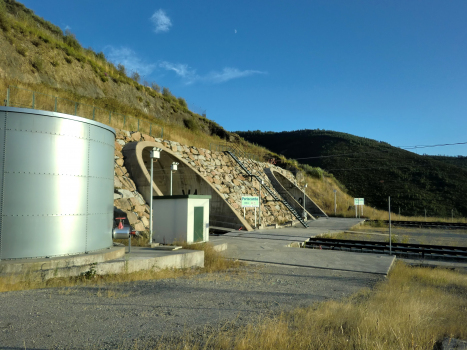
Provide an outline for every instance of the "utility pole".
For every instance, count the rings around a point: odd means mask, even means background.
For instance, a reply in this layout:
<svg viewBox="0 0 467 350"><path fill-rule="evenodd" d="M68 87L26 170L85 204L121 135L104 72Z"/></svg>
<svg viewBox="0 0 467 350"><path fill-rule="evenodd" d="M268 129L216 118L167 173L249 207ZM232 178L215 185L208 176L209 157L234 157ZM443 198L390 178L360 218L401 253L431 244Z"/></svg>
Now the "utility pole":
<svg viewBox="0 0 467 350"><path fill-rule="evenodd" d="M259 180L259 218L258 223L260 228L261 226L261 201L262 203L261 194L261 188L264 182L263 180Z"/></svg>
<svg viewBox="0 0 467 350"><path fill-rule="evenodd" d="M390 195L388 198L388 204L389 210L388 208L389 214L389 243L390 253L388 254L392 255L392 243L391 226L391 210L390 199Z"/></svg>
<svg viewBox="0 0 467 350"><path fill-rule="evenodd" d="M336 217L337 213L336 215L337 209L336 198L336 194L337 190L334 189L333 191L334 193L334 214Z"/></svg>

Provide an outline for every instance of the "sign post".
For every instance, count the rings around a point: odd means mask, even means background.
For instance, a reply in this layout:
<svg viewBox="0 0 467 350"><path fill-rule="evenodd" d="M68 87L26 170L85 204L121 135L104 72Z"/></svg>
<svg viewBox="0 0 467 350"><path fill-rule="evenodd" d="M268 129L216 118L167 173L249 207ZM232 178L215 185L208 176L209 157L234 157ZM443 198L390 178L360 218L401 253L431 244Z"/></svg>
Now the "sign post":
<svg viewBox="0 0 467 350"><path fill-rule="evenodd" d="M242 196L241 199L241 205L244 209L244 214L245 212L245 208L249 208L253 207L254 208L255 216L255 228L257 224L256 219L256 208L258 208L260 204L260 201L258 196Z"/></svg>
<svg viewBox="0 0 467 350"><path fill-rule="evenodd" d="M363 217L363 212L364 198L354 198L354 203L356 215L356 219L357 217L357 212L359 212L357 208L360 204L362 206L361 209L361 214Z"/></svg>

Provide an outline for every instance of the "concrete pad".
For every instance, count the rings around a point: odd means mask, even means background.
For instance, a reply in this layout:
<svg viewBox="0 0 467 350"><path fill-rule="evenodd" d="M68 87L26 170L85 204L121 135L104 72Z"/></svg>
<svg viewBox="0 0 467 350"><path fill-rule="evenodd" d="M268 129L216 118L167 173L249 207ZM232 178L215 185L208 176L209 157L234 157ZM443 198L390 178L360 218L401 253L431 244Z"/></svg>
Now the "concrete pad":
<svg viewBox="0 0 467 350"><path fill-rule="evenodd" d="M108 274L129 273L144 270L157 270L167 268L181 268L204 267L204 251L186 250L157 250L147 247L131 247L131 253L125 253L126 247L114 247L109 250L69 257L65 257L49 259L20 259L23 260L35 260L33 261L2 261L3 272L0 276L4 278L4 283L16 283L22 281L44 281L53 278L62 278L78 276L92 270L97 274L102 275Z"/></svg>
<svg viewBox="0 0 467 350"><path fill-rule="evenodd" d="M228 248L224 256L250 262L274 264L358 272L387 275L395 259L395 256L367 254L339 251L306 249L302 248L291 248L290 245L296 242L302 243L310 238L323 233L341 232L363 221L359 219L325 218L321 218L318 220L309 222L310 228L292 227L274 230L259 230L251 232L234 231L210 238L213 244L228 243Z"/></svg>

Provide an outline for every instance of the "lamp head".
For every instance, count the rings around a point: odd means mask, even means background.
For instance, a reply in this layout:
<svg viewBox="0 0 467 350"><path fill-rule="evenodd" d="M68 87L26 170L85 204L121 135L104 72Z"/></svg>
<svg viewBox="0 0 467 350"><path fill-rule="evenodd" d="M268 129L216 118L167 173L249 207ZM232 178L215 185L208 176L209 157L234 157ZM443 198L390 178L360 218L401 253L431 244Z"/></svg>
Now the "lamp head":
<svg viewBox="0 0 467 350"><path fill-rule="evenodd" d="M155 147L150 151L150 158L153 159L159 159L160 157L160 153L162 150L161 148Z"/></svg>

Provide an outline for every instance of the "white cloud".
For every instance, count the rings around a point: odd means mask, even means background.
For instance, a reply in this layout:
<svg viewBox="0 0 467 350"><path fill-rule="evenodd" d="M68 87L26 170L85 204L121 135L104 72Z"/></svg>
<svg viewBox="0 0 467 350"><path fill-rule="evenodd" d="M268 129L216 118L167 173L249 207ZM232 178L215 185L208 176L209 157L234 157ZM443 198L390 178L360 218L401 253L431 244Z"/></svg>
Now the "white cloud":
<svg viewBox="0 0 467 350"><path fill-rule="evenodd" d="M192 79L196 78L196 72L194 69L190 69L188 65L186 64L175 63L171 63L166 61L163 61L159 63L159 67L160 67L166 70L173 71L179 76L183 78Z"/></svg>
<svg viewBox="0 0 467 350"><path fill-rule="evenodd" d="M225 67L221 72L216 72L214 71L210 73L203 79L215 83L220 83L228 81L234 79L245 77L256 74L267 74L266 72L255 70L244 70L242 71L236 68Z"/></svg>
<svg viewBox="0 0 467 350"><path fill-rule="evenodd" d="M141 60L134 51L128 48L124 47L116 48L108 45L105 49L106 55L110 61L116 64L123 64L126 68L128 75L136 71L142 76L148 75L152 73L156 68L156 64L150 64L142 62Z"/></svg>
<svg viewBox="0 0 467 350"><path fill-rule="evenodd" d="M166 14L164 10L160 9L159 9L151 16L151 20L155 26L154 32L155 31L156 33L163 32L168 32L170 28L172 25L172 23L170 19Z"/></svg>
<svg viewBox="0 0 467 350"><path fill-rule="evenodd" d="M245 77L256 74L267 74L267 72L260 71L256 70L244 70L242 71L236 68L231 68L229 67L225 68L220 72L213 71L203 76L197 74L195 69L191 69L187 64L176 63L172 63L165 61L159 62L159 67L169 71L173 71L174 72L185 81L186 84L191 84L198 81L210 83L222 83L234 79Z"/></svg>

